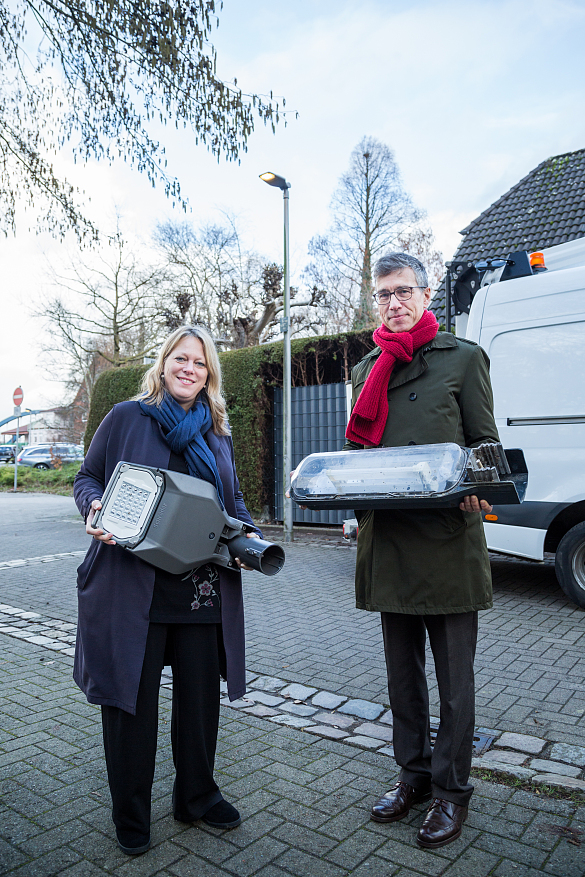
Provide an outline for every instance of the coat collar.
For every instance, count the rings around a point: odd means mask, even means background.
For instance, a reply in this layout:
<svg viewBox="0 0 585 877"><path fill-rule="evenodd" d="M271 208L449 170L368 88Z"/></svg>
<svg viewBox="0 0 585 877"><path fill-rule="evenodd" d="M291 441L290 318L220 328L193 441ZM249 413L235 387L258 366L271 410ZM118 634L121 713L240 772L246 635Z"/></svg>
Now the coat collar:
<svg viewBox="0 0 585 877"><path fill-rule="evenodd" d="M389 383L389 388L397 387L418 377L429 367L424 354L433 349L440 349L457 348L457 342L455 336L449 332L443 331L437 333L434 339L416 351L410 363L401 363L401 368L393 370ZM364 382L381 352L381 348L377 346L362 359L366 367L363 378Z"/></svg>
<svg viewBox="0 0 585 877"><path fill-rule="evenodd" d="M452 333L444 331L440 331L431 342L428 343L423 349L424 352L430 349L448 348L457 347L457 342L455 337ZM376 346L368 353L363 357L362 361L366 361L370 359L376 358L380 355L382 351L380 347Z"/></svg>

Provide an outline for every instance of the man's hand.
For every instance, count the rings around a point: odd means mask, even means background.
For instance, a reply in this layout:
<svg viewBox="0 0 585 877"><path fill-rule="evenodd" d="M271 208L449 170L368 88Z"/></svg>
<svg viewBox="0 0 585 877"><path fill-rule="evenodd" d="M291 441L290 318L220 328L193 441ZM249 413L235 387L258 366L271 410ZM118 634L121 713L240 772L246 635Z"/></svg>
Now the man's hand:
<svg viewBox="0 0 585 877"><path fill-rule="evenodd" d="M493 507L485 500L479 500L477 496L473 495L465 496L459 507L462 511L471 512L491 513Z"/></svg>

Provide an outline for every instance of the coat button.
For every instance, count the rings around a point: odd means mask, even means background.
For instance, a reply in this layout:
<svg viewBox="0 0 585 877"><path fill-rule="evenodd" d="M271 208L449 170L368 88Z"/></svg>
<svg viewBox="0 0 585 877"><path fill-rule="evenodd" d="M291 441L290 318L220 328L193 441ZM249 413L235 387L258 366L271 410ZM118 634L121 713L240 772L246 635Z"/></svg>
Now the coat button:
<svg viewBox="0 0 585 877"><path fill-rule="evenodd" d="M418 395L414 392L411 392L409 396L409 400L412 401L416 400L417 396Z"/></svg>

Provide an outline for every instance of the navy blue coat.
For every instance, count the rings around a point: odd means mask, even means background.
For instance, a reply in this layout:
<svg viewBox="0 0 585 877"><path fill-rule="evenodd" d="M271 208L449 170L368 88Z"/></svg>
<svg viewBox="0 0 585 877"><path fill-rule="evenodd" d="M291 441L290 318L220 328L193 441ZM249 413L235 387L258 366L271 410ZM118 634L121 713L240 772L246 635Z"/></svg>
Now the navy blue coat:
<svg viewBox="0 0 585 877"><path fill-rule="evenodd" d="M78 569L78 626L73 678L91 703L115 706L135 715L137 695L144 657L154 585L155 569L125 549L93 539L88 552ZM159 423L141 410L138 402L124 402L114 406L98 428L74 484L74 497L80 513L86 519L93 500L100 499L117 463L121 460L165 469L169 467L171 453ZM245 658L243 601L240 573L218 567L220 578L223 645L229 697L232 701L245 694ZM226 511L230 515L252 525L252 520L245 506L236 473L231 436L218 436L210 429L205 437L215 457L223 486Z"/></svg>

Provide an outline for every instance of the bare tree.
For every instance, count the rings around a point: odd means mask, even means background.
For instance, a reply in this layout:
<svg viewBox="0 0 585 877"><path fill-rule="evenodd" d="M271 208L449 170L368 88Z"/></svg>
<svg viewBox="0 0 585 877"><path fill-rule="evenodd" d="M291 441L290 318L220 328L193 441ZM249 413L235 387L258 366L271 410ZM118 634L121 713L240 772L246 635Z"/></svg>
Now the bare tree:
<svg viewBox="0 0 585 877"><path fill-rule="evenodd" d="M351 153L349 170L341 178L331 201L333 222L326 235L313 238L308 246L312 261L307 270L308 275L318 287L327 288L332 322L343 318L344 313L353 313L353 329L361 329L373 324L374 316L372 301L372 263L381 251L397 244L400 236L413 229L424 215L414 207L409 195L404 190L399 169L392 151L388 146L372 137L364 137Z"/></svg>
<svg viewBox="0 0 585 877"><path fill-rule="evenodd" d="M70 142L75 161L123 159L147 175L151 183L162 182L167 195L175 202L185 205L178 180L168 174L163 147L152 123L191 126L196 140L216 155L235 160L244 149L258 119L274 128L283 112L275 100L241 92L236 80L227 84L216 76L216 53L210 39L222 0L174 0L170 3L151 0L0 0L0 220L0 230L14 230L16 203L34 206L38 226L60 236L73 228L80 238L98 233L80 208L81 193L55 172L52 157Z"/></svg>
<svg viewBox="0 0 585 877"><path fill-rule="evenodd" d="M37 316L42 318L48 330L44 348L47 364L57 379L62 381L70 397L75 397L81 387L89 403L96 378L104 368L140 363L158 347L162 322L158 306L158 287L165 280L164 272L158 267L140 266L118 231L112 245L104 247L85 261L80 259L73 262L66 274L52 270L52 284L59 291L37 308Z"/></svg>
<svg viewBox="0 0 585 877"><path fill-rule="evenodd" d="M436 291L441 281L445 271L443 254L436 246L433 232L429 224L423 219L419 224L403 232L397 239L397 249L410 254L419 259L427 269L431 291Z"/></svg>
<svg viewBox="0 0 585 877"><path fill-rule="evenodd" d="M277 337L280 332L279 317L283 310L282 267L264 260L256 253L244 248L234 218L227 215L225 223L205 225L198 232L188 223L167 222L157 227L155 241L164 259L170 277L161 307L168 328L172 329L185 322L204 323L218 341L231 349L264 343ZM302 295L295 289L291 289L291 307L297 312L292 329L298 333L311 330L316 314L315 308L321 294L315 288Z"/></svg>

